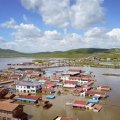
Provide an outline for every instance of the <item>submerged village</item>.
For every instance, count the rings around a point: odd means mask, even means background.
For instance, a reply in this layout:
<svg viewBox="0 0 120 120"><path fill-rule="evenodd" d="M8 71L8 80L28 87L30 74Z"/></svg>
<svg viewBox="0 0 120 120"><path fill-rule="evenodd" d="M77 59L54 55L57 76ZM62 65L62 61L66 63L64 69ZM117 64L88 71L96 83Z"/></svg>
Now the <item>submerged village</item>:
<svg viewBox="0 0 120 120"><path fill-rule="evenodd" d="M61 69L60 64L58 66L58 61L56 60L50 60L47 62L40 63L38 62L26 62L14 64L7 64L8 68L8 69L0 71L0 119L3 120L26 120L30 119L32 120L33 115L32 114L33 111L35 116L35 109L37 110L41 110L40 116L41 115L43 110L48 111L58 105L59 109L66 108L64 109L70 108L72 112L72 110L81 111L84 113L85 111L96 112L100 112L104 109L107 109L103 107L103 106L105 102L104 101L109 98L109 94L112 89L112 87L111 86L101 85L95 85L96 81L97 81L96 77L94 73L88 69L89 70L84 70L80 67L75 66L65 67L65 69ZM51 112L52 118L51 120L79 120L79 118L75 117L71 117L71 115L64 116L60 114L52 115L53 111ZM58 68L55 70L53 70L49 68ZM39 118L39 117L36 118L39 120ZM40 119L40 120L44 120L45 119ZM26 109L27 106L27 111Z"/></svg>

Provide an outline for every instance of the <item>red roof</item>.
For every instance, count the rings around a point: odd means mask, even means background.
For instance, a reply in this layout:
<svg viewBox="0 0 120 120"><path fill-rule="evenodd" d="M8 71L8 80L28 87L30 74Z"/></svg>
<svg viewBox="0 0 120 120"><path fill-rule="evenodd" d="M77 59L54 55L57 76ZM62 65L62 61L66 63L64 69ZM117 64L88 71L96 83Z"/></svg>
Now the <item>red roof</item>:
<svg viewBox="0 0 120 120"><path fill-rule="evenodd" d="M49 88L42 88L42 91L47 92L51 92L53 90L50 86Z"/></svg>
<svg viewBox="0 0 120 120"><path fill-rule="evenodd" d="M40 96L36 96L24 95L19 95L19 98L23 98L30 99L37 100L41 97Z"/></svg>
<svg viewBox="0 0 120 120"><path fill-rule="evenodd" d="M81 105L86 105L86 101L76 100L75 99L74 104L81 104L79 105L83 104Z"/></svg>
<svg viewBox="0 0 120 120"><path fill-rule="evenodd" d="M99 91L87 91L86 94L92 94L92 95L96 94L105 95L106 93L107 92Z"/></svg>
<svg viewBox="0 0 120 120"><path fill-rule="evenodd" d="M63 82L66 84L76 84L77 82L78 81L67 80Z"/></svg>
<svg viewBox="0 0 120 120"><path fill-rule="evenodd" d="M81 88L75 88L74 91L79 92L83 91L83 89Z"/></svg>
<svg viewBox="0 0 120 120"><path fill-rule="evenodd" d="M107 88L111 89L113 87L109 86L101 86L101 88Z"/></svg>

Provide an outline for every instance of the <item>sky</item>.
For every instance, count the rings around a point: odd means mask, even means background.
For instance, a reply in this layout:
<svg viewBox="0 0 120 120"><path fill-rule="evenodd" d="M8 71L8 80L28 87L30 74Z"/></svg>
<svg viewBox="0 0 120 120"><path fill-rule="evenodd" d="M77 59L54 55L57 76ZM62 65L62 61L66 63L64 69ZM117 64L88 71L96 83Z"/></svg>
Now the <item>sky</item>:
<svg viewBox="0 0 120 120"><path fill-rule="evenodd" d="M41 52L52 51L61 51L80 48L120 48L120 17L119 13L120 9L119 4L120 6L120 0L0 0L0 48L6 49L10 49L22 52L29 53Z"/></svg>

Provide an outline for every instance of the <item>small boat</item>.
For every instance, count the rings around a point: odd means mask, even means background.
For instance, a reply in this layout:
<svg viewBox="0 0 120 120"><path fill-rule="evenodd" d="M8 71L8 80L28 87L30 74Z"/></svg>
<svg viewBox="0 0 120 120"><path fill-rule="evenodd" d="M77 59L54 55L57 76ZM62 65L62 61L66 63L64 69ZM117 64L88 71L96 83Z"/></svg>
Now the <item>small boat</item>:
<svg viewBox="0 0 120 120"><path fill-rule="evenodd" d="M43 107L44 109L48 109L48 108L52 107L52 103L47 103L49 104L45 104Z"/></svg>

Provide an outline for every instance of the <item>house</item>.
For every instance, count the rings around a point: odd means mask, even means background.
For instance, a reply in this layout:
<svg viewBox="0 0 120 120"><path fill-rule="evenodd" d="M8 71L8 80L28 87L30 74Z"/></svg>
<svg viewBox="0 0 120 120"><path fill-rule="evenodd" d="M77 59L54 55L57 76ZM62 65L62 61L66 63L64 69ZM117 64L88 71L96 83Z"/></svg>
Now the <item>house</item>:
<svg viewBox="0 0 120 120"><path fill-rule="evenodd" d="M98 104L95 104L93 107L93 111L95 112L99 112L102 108L102 106Z"/></svg>
<svg viewBox="0 0 120 120"><path fill-rule="evenodd" d="M88 110L92 110L94 105L94 103L88 103L86 106L87 111Z"/></svg>
<svg viewBox="0 0 120 120"><path fill-rule="evenodd" d="M46 81L47 80L41 79L38 81L41 85L44 85Z"/></svg>
<svg viewBox="0 0 120 120"><path fill-rule="evenodd" d="M77 72L81 73L82 72L80 68L71 68L67 71L73 72Z"/></svg>
<svg viewBox="0 0 120 120"><path fill-rule="evenodd" d="M0 98L3 98L7 93L8 95L9 90L4 88L0 88Z"/></svg>
<svg viewBox="0 0 120 120"><path fill-rule="evenodd" d="M16 104L14 103L4 102L0 102L0 119L3 120L28 120L27 115L27 114L23 112L23 105Z"/></svg>
<svg viewBox="0 0 120 120"><path fill-rule="evenodd" d="M18 82L16 85L16 92L19 93L25 93L36 94L37 91L38 93L41 89L41 85L39 83L35 82Z"/></svg>
<svg viewBox="0 0 120 120"><path fill-rule="evenodd" d="M104 98L108 96L106 92L100 91L88 91L87 90L86 95L90 96L94 96L95 94L99 95Z"/></svg>
<svg viewBox="0 0 120 120"><path fill-rule="evenodd" d="M15 99L18 100L28 102L38 103L38 101L42 98L40 96L36 96L24 95L19 95L19 97Z"/></svg>
<svg viewBox="0 0 120 120"><path fill-rule="evenodd" d="M75 88L77 84L77 81L65 80L67 81L64 81L63 87L70 88Z"/></svg>
<svg viewBox="0 0 120 120"><path fill-rule="evenodd" d="M50 81L55 82L60 82L60 77L62 76L58 74L54 74L50 76Z"/></svg>
<svg viewBox="0 0 120 120"><path fill-rule="evenodd" d="M100 90L110 91L112 88L111 86L98 86L97 89Z"/></svg>
<svg viewBox="0 0 120 120"><path fill-rule="evenodd" d="M88 102L89 103L99 103L99 99L97 98L91 98L93 99L89 99Z"/></svg>
<svg viewBox="0 0 120 120"><path fill-rule="evenodd" d="M17 95L10 93L7 94L3 97L6 99L11 99L15 97Z"/></svg>
<svg viewBox="0 0 120 120"><path fill-rule="evenodd" d="M87 85L87 83L91 80L85 79L80 79L78 82L79 87L80 86L85 85Z"/></svg>
<svg viewBox="0 0 120 120"><path fill-rule="evenodd" d="M82 87L83 91L87 91L91 89L91 87L89 86L84 86Z"/></svg>
<svg viewBox="0 0 120 120"><path fill-rule="evenodd" d="M52 87L44 87L46 88L42 88L42 93L46 93L44 94L49 93L50 94L55 92L54 88Z"/></svg>
<svg viewBox="0 0 120 120"><path fill-rule="evenodd" d="M80 93L80 96L85 97L86 96L86 92L84 91Z"/></svg>
<svg viewBox="0 0 120 120"><path fill-rule="evenodd" d="M55 95L49 95L45 97L48 99L54 99L55 97Z"/></svg>
<svg viewBox="0 0 120 120"><path fill-rule="evenodd" d="M62 76L61 74L60 80L66 81L64 80L69 80L70 76L68 73L62 73Z"/></svg>
<svg viewBox="0 0 120 120"><path fill-rule="evenodd" d="M49 88L50 87L55 87L56 85L56 83L48 81L46 81L45 84L45 86Z"/></svg>
<svg viewBox="0 0 120 120"><path fill-rule="evenodd" d="M87 102L85 101L79 100L75 100L72 106L75 107L81 108L85 108L87 104Z"/></svg>
<svg viewBox="0 0 120 120"><path fill-rule="evenodd" d="M83 91L83 90L80 86L79 88L75 88L74 91L75 92L79 93Z"/></svg>
<svg viewBox="0 0 120 120"><path fill-rule="evenodd" d="M41 76L41 72L37 71L29 70L24 72L26 73L26 76L28 78L37 78Z"/></svg>

